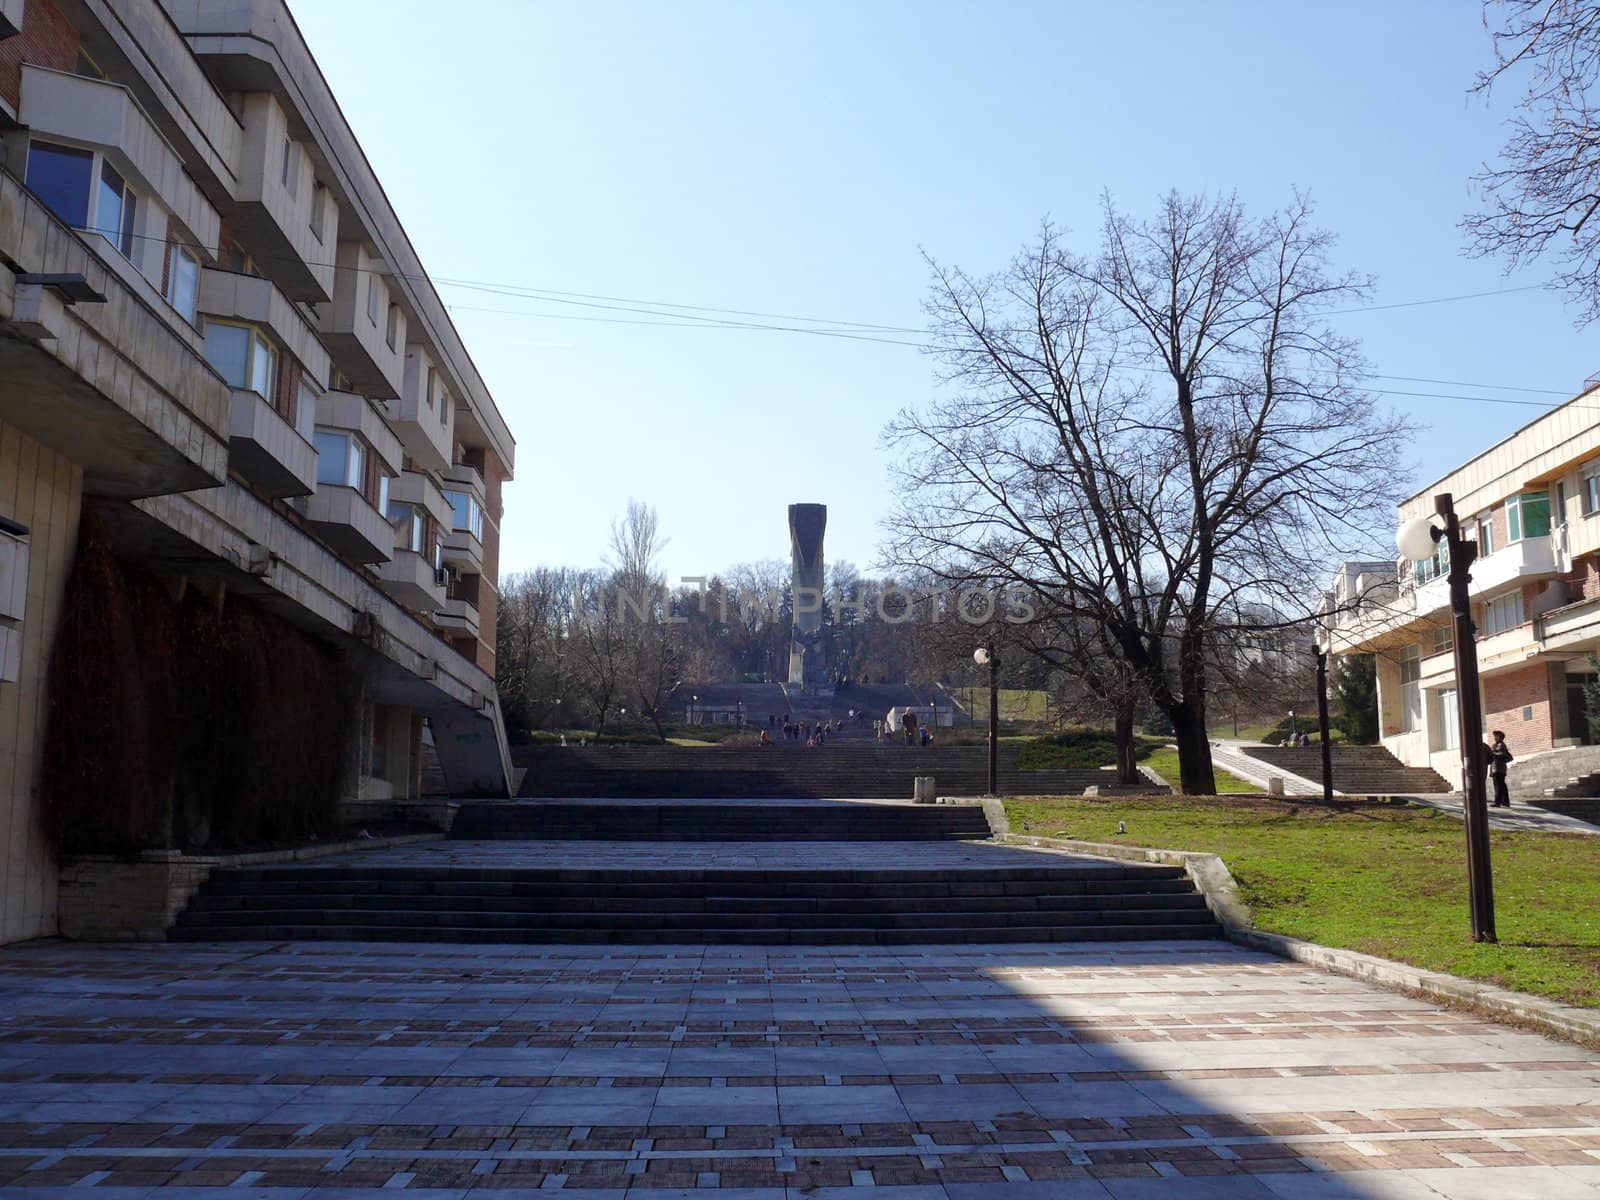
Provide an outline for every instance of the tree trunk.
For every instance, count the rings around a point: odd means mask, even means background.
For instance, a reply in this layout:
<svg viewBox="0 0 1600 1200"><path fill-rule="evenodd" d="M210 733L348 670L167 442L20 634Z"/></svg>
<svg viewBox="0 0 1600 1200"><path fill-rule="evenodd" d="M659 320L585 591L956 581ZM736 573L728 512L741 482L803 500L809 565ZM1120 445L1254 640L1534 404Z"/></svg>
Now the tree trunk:
<svg viewBox="0 0 1600 1200"><path fill-rule="evenodd" d="M1186 697L1183 702L1168 711L1174 730L1174 739L1178 748L1180 772L1180 791L1186 795L1216 795L1216 785L1210 750L1208 732L1205 726L1203 707Z"/></svg>
<svg viewBox="0 0 1600 1200"><path fill-rule="evenodd" d="M1134 738L1135 706L1129 703L1117 706L1115 717L1116 761L1118 782L1124 784L1136 784L1141 778L1137 768Z"/></svg>

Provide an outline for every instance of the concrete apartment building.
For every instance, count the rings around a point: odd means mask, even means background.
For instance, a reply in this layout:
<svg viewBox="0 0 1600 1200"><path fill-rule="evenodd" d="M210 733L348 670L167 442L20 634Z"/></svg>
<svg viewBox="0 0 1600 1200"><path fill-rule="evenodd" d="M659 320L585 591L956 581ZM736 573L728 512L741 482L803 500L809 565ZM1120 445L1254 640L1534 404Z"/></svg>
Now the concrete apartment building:
<svg viewBox="0 0 1600 1200"><path fill-rule="evenodd" d="M45 731L47 670L81 525L93 513L118 555L179 588L200 588L219 605L241 596L336 649L359 677L361 735L344 798L357 802L416 798L424 740L432 741L451 794L507 794L510 769L493 677L501 488L513 470L514 440L282 0L0 0L0 262L0 424L0 943L55 932L57 861L40 823L37 769Z"/></svg>
<svg viewBox="0 0 1600 1200"><path fill-rule="evenodd" d="M1590 654L1600 650L1600 388L1593 388L1529 424L1398 505L1396 523L1434 513L1434 495L1450 492L1465 536L1477 538L1481 554L1470 571L1485 730L1501 729L1518 760L1589 743L1582 686L1596 677ZM1404 561L1343 563L1324 599L1323 628L1333 655L1375 654L1382 744L1409 766L1430 766L1459 788L1461 778L1456 687L1445 553L1442 545L1435 558L1416 566Z"/></svg>

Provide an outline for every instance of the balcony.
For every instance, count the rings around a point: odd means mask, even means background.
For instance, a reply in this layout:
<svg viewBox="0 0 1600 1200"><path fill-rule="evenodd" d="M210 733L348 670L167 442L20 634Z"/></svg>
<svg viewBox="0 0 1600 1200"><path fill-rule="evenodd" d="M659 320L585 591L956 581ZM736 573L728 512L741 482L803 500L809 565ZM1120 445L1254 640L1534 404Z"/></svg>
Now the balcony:
<svg viewBox="0 0 1600 1200"><path fill-rule="evenodd" d="M410 504L422 510L432 517L441 530L449 531L452 521L453 511L443 492L430 476L420 472L407 470L390 482L389 494L390 500Z"/></svg>
<svg viewBox="0 0 1600 1200"><path fill-rule="evenodd" d="M261 327L296 360L313 380L325 381L328 377L329 357L311 325L282 291L270 279L219 269L203 268L200 275L198 312L226 320L241 321Z"/></svg>
<svg viewBox="0 0 1600 1200"><path fill-rule="evenodd" d="M445 489L469 492L476 498L479 504L487 510L487 492L483 477L476 467L463 463L456 463L440 473Z"/></svg>
<svg viewBox="0 0 1600 1200"><path fill-rule="evenodd" d="M291 137L289 120L271 92L255 91L243 93L243 133L237 189L238 205L230 218L244 241L287 294L297 300L324 302L334 297L335 285L332 249L337 237L338 207L326 190L318 200L311 160ZM290 163L283 163L286 141L290 147Z"/></svg>
<svg viewBox="0 0 1600 1200"><path fill-rule="evenodd" d="M452 405L442 372L427 349L417 344L406 347L402 394L392 409L394 426L412 459L427 470L442 471L451 466L453 447Z"/></svg>
<svg viewBox="0 0 1600 1200"><path fill-rule="evenodd" d="M370 448L389 476L400 475L403 458L401 444L387 424L382 413L376 404L364 397L353 393L338 391L327 391L317 401L316 424L321 427L357 433Z"/></svg>
<svg viewBox="0 0 1600 1200"><path fill-rule="evenodd" d="M443 562L466 573L481 575L483 570L484 555L482 541L468 530L451 530L444 539L443 548Z"/></svg>
<svg viewBox="0 0 1600 1200"><path fill-rule="evenodd" d="M382 589L396 601L412 612L429 618L445 604L445 587L429 560L422 554L406 549L395 549L390 560L382 564L379 574L379 583Z"/></svg>
<svg viewBox="0 0 1600 1200"><path fill-rule="evenodd" d="M86 297L68 305L62 285L26 281L8 271L0 277L0 377L0 419L82 466L87 495L135 498L216 486L226 480L231 391L190 344L176 333L13 176L0 171L0 254L16 271L68 280Z"/></svg>
<svg viewBox="0 0 1600 1200"><path fill-rule="evenodd" d="M306 521L321 538L340 555L354 562L367 563L387 562L394 554L394 531L386 519L353 487L323 484L301 502L301 511Z"/></svg>
<svg viewBox="0 0 1600 1200"><path fill-rule="evenodd" d="M221 218L184 169L181 160L126 87L30 64L22 65L19 119L32 136L48 140L57 137L103 149L138 191L157 197L201 247L216 247ZM159 235L165 237L164 221Z"/></svg>
<svg viewBox="0 0 1600 1200"><path fill-rule="evenodd" d="M384 265L369 253L365 245L355 242L338 242L333 301L318 306L317 326L336 366L362 391L376 398L388 400L401 397L405 363L405 320L399 313L393 348L389 345L388 314L389 290L383 280ZM369 301L369 289L377 288L375 300Z"/></svg>
<svg viewBox="0 0 1600 1200"><path fill-rule="evenodd" d="M434 615L434 622L441 631L456 636L468 637L476 639L479 635L480 622L478 609L470 601L463 599L446 599Z"/></svg>
<svg viewBox="0 0 1600 1200"><path fill-rule="evenodd" d="M316 490L317 454L314 446L292 426L258 393L247 389L235 389L232 393L232 409L229 431L230 465L269 495L280 498L309 495Z"/></svg>
<svg viewBox="0 0 1600 1200"><path fill-rule="evenodd" d="M1556 573L1558 569L1553 536L1536 536L1514 542L1475 562L1471 569L1472 580L1471 591L1474 595L1498 589L1514 581Z"/></svg>

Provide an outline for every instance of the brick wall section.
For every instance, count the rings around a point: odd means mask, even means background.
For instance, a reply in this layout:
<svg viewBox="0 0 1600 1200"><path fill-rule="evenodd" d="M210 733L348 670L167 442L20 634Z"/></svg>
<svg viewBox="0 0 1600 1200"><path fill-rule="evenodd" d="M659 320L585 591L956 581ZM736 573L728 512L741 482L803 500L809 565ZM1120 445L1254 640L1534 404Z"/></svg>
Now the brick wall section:
<svg viewBox="0 0 1600 1200"><path fill-rule="evenodd" d="M1600 599L1600 556L1590 555L1575 561L1573 573L1567 577L1572 586L1572 597L1573 601Z"/></svg>
<svg viewBox="0 0 1600 1200"><path fill-rule="evenodd" d="M0 96L15 110L20 103L21 68L24 63L66 71L75 70L81 41L78 32L48 0L27 0L24 9L22 30L18 36L0 42Z"/></svg>
<svg viewBox="0 0 1600 1200"><path fill-rule="evenodd" d="M175 852L154 852L145 860L120 860L91 855L69 860L62 867L59 891L59 916L61 936L74 940L103 941L159 941L211 872L216 860L184 859Z"/></svg>
<svg viewBox="0 0 1600 1200"><path fill-rule="evenodd" d="M1503 730L1513 754L1522 757L1552 748L1554 714L1547 667L1542 663L1536 663L1512 672L1490 676L1483 680L1485 735L1495 729ZM1525 718L1524 710L1531 710L1531 718Z"/></svg>

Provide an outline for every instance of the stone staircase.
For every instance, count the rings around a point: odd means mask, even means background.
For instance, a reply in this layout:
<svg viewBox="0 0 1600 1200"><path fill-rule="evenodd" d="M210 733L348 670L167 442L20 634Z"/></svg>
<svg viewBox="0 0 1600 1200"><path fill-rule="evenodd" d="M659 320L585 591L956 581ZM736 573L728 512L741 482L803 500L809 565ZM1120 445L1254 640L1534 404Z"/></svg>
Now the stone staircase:
<svg viewBox="0 0 1600 1200"><path fill-rule="evenodd" d="M485 841L453 837L430 854L388 855L383 851L315 862L219 869L209 877L167 935L173 941L329 940L476 943L741 944L900 944L1034 942L1212 938L1221 934L1216 921L1182 868L1073 858L972 841L953 858L929 838L977 838L977 826L954 828L952 820L982 820L978 807L812 802L760 804L760 819L725 805L687 805L677 814L635 804L598 805L586 816L568 813L566 805L488 804L464 808L462 834ZM735 828L754 836L803 827L852 839L874 837L873 823L884 821L882 850L864 854L847 841L815 841L777 852L779 864L750 869L735 865L752 857L744 848L718 853L712 843ZM660 836L674 845L635 846L631 865L619 869L616 843L552 843L502 840L553 832L546 819L570 834ZM549 810L531 822L529 809Z"/></svg>
<svg viewBox="0 0 1600 1200"><path fill-rule="evenodd" d="M1381 746L1335 746L1331 747L1331 765L1335 790L1348 795L1392 795L1448 793L1452 790L1446 780L1432 769L1407 766ZM1287 772L1317 783L1322 781L1321 746L1291 747L1242 747L1243 753L1278 770Z"/></svg>
<svg viewBox="0 0 1600 1200"><path fill-rule="evenodd" d="M987 788L987 748L983 746L914 746L840 741L814 748L784 742L772 747L679 747L675 746L517 747L512 754L516 765L527 768L519 794L525 797L568 798L807 798L910 799L916 775L932 775L939 795L979 795ZM1150 783L1118 788L1113 772L1090 769L1024 770L1017 767L1017 747L1001 745L998 785L1004 794L1080 795L1091 786L1106 794L1148 794L1164 790Z"/></svg>
<svg viewBox="0 0 1600 1200"><path fill-rule="evenodd" d="M1538 801L1541 797L1570 798L1600 797L1600 746L1578 746L1551 751L1516 760L1507 769L1507 786L1512 795Z"/></svg>

